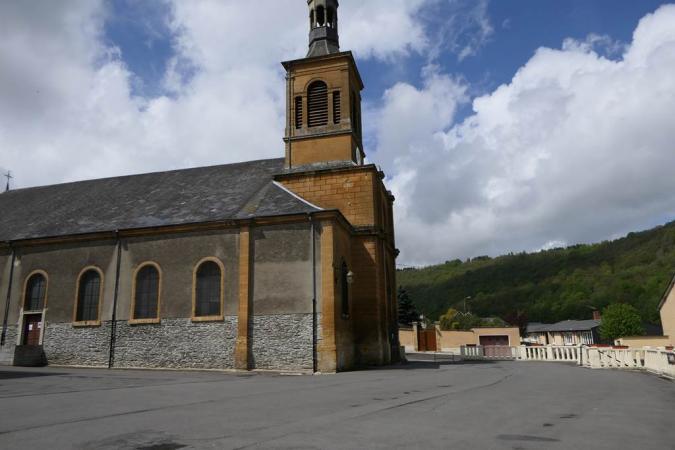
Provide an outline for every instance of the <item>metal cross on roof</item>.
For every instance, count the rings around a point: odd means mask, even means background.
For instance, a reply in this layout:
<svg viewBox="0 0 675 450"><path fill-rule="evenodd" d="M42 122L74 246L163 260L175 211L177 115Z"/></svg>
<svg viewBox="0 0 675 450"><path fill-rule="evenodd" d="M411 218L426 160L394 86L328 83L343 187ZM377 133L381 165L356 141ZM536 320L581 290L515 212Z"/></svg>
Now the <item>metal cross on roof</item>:
<svg viewBox="0 0 675 450"><path fill-rule="evenodd" d="M10 189L10 180L14 178L11 174L11 171L8 171L4 176L7 180L5 192L9 191Z"/></svg>

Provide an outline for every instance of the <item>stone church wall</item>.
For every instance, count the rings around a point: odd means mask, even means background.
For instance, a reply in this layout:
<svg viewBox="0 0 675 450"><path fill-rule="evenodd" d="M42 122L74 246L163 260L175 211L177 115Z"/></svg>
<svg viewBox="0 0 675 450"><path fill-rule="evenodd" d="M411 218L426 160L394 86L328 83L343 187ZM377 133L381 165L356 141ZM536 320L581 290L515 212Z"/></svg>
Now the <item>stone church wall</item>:
<svg viewBox="0 0 675 450"><path fill-rule="evenodd" d="M237 317L227 316L223 322L193 322L189 319L162 319L160 324L136 326L120 321L117 325L114 360L114 367L159 368L227 369L234 368L233 355L237 332Z"/></svg>
<svg viewBox="0 0 675 450"><path fill-rule="evenodd" d="M13 361L14 353L15 346L17 338L17 329L15 325L9 325L7 328L5 345L0 346L0 366L5 365L12 365Z"/></svg>
<svg viewBox="0 0 675 450"><path fill-rule="evenodd" d="M116 329L114 341L114 367L221 369L234 368L234 349L237 337L237 316L239 297L239 230L227 230L122 239L122 246ZM117 254L115 241L108 241L26 247L20 250L14 277L6 345L0 348L0 364L11 364L16 341L24 281L30 272L39 269L48 274L48 285L43 346L49 365L107 367L109 359ZM313 365L313 285L310 223L253 227L250 348L253 368L275 370L311 370ZM219 257L225 269L224 320L211 322L192 321L192 278L195 265L205 257ZM161 267L160 321L156 324L129 324L133 270L144 261L153 261ZM77 276L83 267L98 266L104 273L99 326L73 326ZM8 275L7 255L0 255L0 293L6 294ZM315 245L317 283L320 287L320 245ZM317 333L320 338L320 290L317 288Z"/></svg>
<svg viewBox="0 0 675 450"><path fill-rule="evenodd" d="M117 320L129 320L131 311L132 285L133 273L136 267L145 262L151 261L159 265L162 273L160 307L160 318L188 318L192 317L193 269L205 257L216 257L224 264L224 316L237 315L238 302L238 230L228 230L132 238L125 241L120 276L121 280L117 313Z"/></svg>
<svg viewBox="0 0 675 450"><path fill-rule="evenodd" d="M69 323L46 323L43 347L48 363L53 365L76 366L108 367L111 330L111 322L105 322L99 327L74 327Z"/></svg>
<svg viewBox="0 0 675 450"><path fill-rule="evenodd" d="M251 326L251 351L253 367L259 369L311 370L313 366L313 333L312 306L313 290L310 224L305 224L262 227L254 229L253 240L254 265L253 270L253 302Z"/></svg>
<svg viewBox="0 0 675 450"><path fill-rule="evenodd" d="M14 353L17 337L17 314L18 308L10 303L8 315L5 344L0 347L0 365L11 365L13 362ZM0 249L0 321L4 320L5 315L6 301L11 263L11 252L7 249ZM12 296L18 295L18 283L14 282L12 290ZM0 327L2 326L2 322L0 322Z"/></svg>
<svg viewBox="0 0 675 450"><path fill-rule="evenodd" d="M290 315L278 315L254 316L252 323L252 346L253 364L256 369L285 370L312 370L313 365L312 344L312 314L294 314Z"/></svg>

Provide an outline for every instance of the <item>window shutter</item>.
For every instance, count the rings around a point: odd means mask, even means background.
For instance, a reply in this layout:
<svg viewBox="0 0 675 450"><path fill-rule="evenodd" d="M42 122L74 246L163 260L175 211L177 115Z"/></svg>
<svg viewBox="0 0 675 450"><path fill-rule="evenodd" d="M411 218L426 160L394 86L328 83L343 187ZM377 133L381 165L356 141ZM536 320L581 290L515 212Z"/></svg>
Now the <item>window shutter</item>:
<svg viewBox="0 0 675 450"><path fill-rule="evenodd" d="M302 97L296 97L295 100L295 125L296 129L298 129L302 128L303 111L302 110Z"/></svg>
<svg viewBox="0 0 675 450"><path fill-rule="evenodd" d="M340 93L339 91L335 91L334 93L333 91L333 118L334 124L339 124L341 121L341 100Z"/></svg>
<svg viewBox="0 0 675 450"><path fill-rule="evenodd" d="M324 126L328 124L328 95L327 86L323 81L318 81L311 84L308 91L308 127Z"/></svg>

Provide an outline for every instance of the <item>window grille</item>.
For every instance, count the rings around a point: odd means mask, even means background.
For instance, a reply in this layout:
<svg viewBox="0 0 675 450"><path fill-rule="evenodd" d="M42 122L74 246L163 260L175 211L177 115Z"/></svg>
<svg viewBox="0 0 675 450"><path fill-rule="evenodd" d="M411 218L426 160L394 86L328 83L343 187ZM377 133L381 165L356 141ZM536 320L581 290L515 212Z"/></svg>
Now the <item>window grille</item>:
<svg viewBox="0 0 675 450"><path fill-rule="evenodd" d="M93 321L98 320L98 314L101 280L100 274L95 270L89 270L82 275L79 281L78 292L76 321Z"/></svg>
<svg viewBox="0 0 675 450"><path fill-rule="evenodd" d="M302 97L296 97L295 100L295 128L299 130L302 126L303 115L302 106Z"/></svg>
<svg viewBox="0 0 675 450"><path fill-rule="evenodd" d="M324 126L328 124L328 92L326 83L320 81L316 81L309 86L308 93L308 127Z"/></svg>
<svg viewBox="0 0 675 450"><path fill-rule="evenodd" d="M138 272L136 280L134 315L133 319L152 319L157 318L158 314L159 288L159 272L154 266L146 265Z"/></svg>
<svg viewBox="0 0 675 450"><path fill-rule="evenodd" d="M219 265L212 261L208 261L201 264L197 272L196 281L196 286L195 317L221 316L221 289L222 273Z"/></svg>
<svg viewBox="0 0 675 450"><path fill-rule="evenodd" d="M339 124L341 121L341 98L340 93L339 91L335 91L334 93L333 91L333 120L334 124Z"/></svg>
<svg viewBox="0 0 675 450"><path fill-rule="evenodd" d="M24 311L35 311L43 309L46 292L46 278L41 274L33 274L30 278L27 283L25 295L24 306Z"/></svg>
<svg viewBox="0 0 675 450"><path fill-rule="evenodd" d="M585 345L592 345L594 342L593 337L593 333L590 331L583 331L581 335L581 343Z"/></svg>

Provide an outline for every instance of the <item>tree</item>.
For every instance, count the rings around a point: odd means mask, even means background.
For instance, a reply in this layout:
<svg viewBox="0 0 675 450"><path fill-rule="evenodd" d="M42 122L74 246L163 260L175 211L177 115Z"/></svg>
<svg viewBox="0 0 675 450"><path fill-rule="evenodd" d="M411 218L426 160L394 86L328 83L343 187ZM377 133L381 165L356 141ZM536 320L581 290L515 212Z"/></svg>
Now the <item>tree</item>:
<svg viewBox="0 0 675 450"><path fill-rule="evenodd" d="M399 287L397 292L398 304L398 322L401 324L410 326L414 321L419 321L419 315L414 304L410 298L407 292L403 287Z"/></svg>
<svg viewBox="0 0 675 450"><path fill-rule="evenodd" d="M442 330L450 331L451 330L470 330L473 328L481 326L485 321L479 317L471 313L465 313L459 312L453 308L449 308L446 313L440 316L440 325Z"/></svg>
<svg viewBox="0 0 675 450"><path fill-rule="evenodd" d="M512 326L517 326L520 330L521 335L525 335L526 330L528 322L528 316L526 311L518 309L519 310L509 312L505 317L505 322Z"/></svg>
<svg viewBox="0 0 675 450"><path fill-rule="evenodd" d="M453 326L456 322L456 318L458 314L457 310L453 308L449 308L445 314L441 315L439 320L441 329L444 330L454 330Z"/></svg>
<svg viewBox="0 0 675 450"><path fill-rule="evenodd" d="M611 341L621 337L643 335L644 331L640 315L634 307L628 304L618 303L607 306L603 311L602 320L600 327L600 332L601 336L604 340Z"/></svg>

